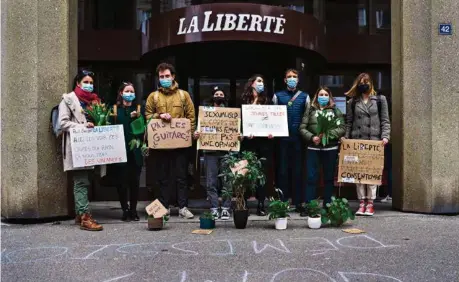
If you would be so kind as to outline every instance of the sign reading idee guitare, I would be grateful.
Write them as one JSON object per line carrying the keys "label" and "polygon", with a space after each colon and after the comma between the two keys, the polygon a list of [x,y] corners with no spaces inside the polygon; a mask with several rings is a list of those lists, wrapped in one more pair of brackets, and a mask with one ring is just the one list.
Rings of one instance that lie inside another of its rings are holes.
{"label": "sign reading idee guitare", "polygon": [[180,18],[180,25],[176,35],[204,32],[225,31],[241,31],[260,32],[282,34],[284,33],[284,24],[286,23],[286,19],[281,14],[280,17],[268,16],[263,16],[256,14],[240,14],[226,13],[216,14],[216,18],[211,19],[212,11],[206,11],[204,14],[204,21],[201,27],[200,23],[198,14],[190,19],[186,17]]}

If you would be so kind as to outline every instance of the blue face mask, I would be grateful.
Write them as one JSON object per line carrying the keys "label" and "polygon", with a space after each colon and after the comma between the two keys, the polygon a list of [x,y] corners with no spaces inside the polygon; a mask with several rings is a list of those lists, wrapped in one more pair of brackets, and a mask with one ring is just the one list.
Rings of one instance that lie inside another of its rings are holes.
{"label": "blue face mask", "polygon": [[298,79],[296,78],[290,77],[292,78],[287,78],[287,84],[288,88],[292,89],[296,88],[298,81]]}
{"label": "blue face mask", "polygon": [[93,92],[94,87],[93,84],[85,83],[83,83],[81,87],[81,89],[83,89],[85,91],[89,92]]}
{"label": "blue face mask", "polygon": [[166,88],[170,88],[172,85],[172,79],[170,78],[163,78],[165,79],[160,79],[159,82],[161,86],[161,87]]}
{"label": "blue face mask", "polygon": [[128,102],[132,102],[135,98],[136,97],[135,94],[136,93],[126,92],[122,94],[122,98],[126,101]]}
{"label": "blue face mask", "polygon": [[318,102],[320,105],[320,106],[324,107],[328,105],[329,101],[329,96],[318,96]]}
{"label": "blue face mask", "polygon": [[255,87],[255,90],[258,92],[256,93],[260,93],[264,91],[264,84],[262,83],[257,83]]}

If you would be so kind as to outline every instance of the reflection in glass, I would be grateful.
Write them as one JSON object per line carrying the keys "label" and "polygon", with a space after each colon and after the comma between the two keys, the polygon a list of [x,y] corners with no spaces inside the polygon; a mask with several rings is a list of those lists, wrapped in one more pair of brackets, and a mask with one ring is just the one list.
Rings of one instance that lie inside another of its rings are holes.
{"label": "reflection in glass", "polygon": [[366,9],[365,8],[362,8],[358,9],[358,23],[359,27],[366,27],[367,25]]}

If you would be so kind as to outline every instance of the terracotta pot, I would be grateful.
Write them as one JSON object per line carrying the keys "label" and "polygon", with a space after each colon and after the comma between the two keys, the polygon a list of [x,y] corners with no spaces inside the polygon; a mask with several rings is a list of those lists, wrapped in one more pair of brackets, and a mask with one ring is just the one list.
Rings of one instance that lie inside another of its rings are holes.
{"label": "terracotta pot", "polygon": [[155,231],[163,229],[164,225],[163,220],[163,218],[150,218],[149,216],[148,221],[148,228],[149,230],[153,230]]}

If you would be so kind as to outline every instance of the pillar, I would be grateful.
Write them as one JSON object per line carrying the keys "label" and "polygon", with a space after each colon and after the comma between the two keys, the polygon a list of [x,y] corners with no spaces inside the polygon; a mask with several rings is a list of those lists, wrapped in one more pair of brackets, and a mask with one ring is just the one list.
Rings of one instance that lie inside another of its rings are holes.
{"label": "pillar", "polygon": [[28,219],[47,218],[68,215],[68,198],[66,177],[63,171],[62,163],[61,148],[50,130],[49,124],[51,108],[60,102],[62,94],[69,92],[73,78],[77,69],[77,19],[78,5],[77,0],[1,0],[1,105],[0,109],[1,119],[1,215],[8,219]]}
{"label": "pillar", "polygon": [[[459,111],[458,107],[459,93],[459,39],[457,33],[459,26],[459,0],[392,0],[392,78],[393,128],[392,132],[393,150],[393,166],[394,180],[393,187],[394,207],[400,210],[411,212],[447,214],[459,212]],[[439,35],[438,23],[453,23],[453,35]]]}

